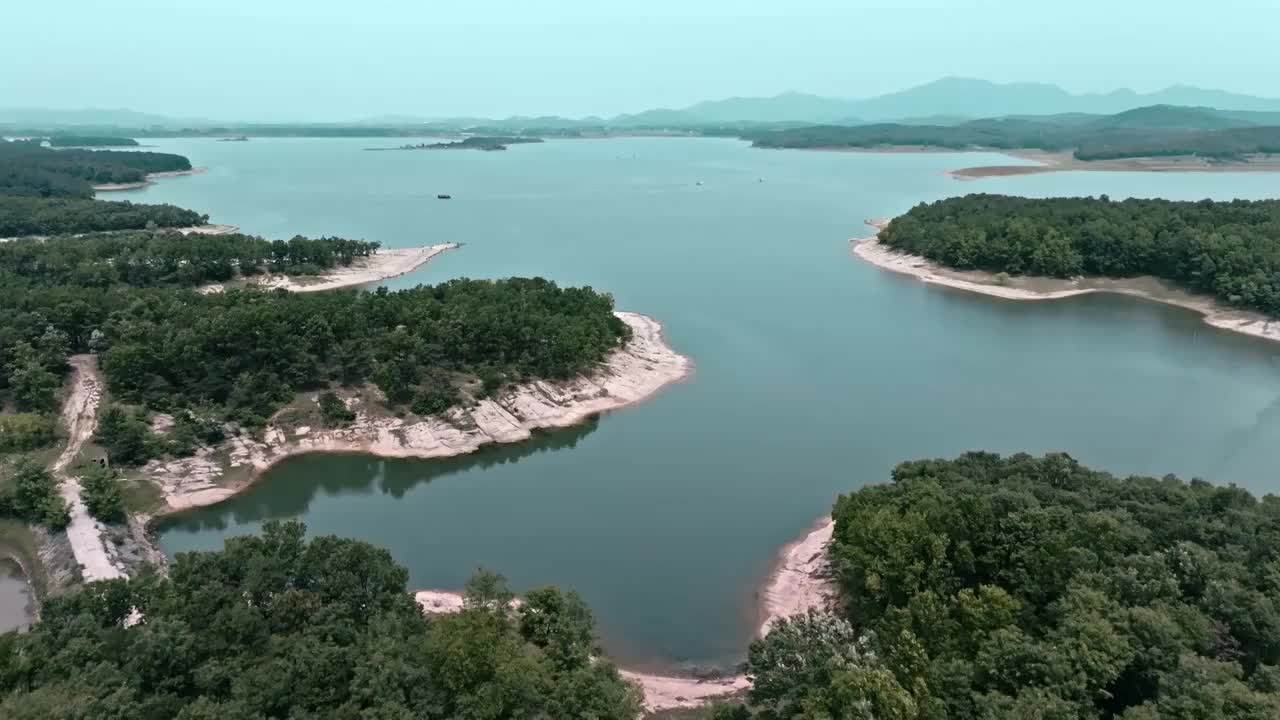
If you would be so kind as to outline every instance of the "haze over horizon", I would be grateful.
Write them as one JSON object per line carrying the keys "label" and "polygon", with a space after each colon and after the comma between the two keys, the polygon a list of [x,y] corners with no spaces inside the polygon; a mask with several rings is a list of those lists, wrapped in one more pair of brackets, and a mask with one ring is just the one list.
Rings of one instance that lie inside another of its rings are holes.
{"label": "haze over horizon", "polygon": [[1280,4],[1259,0],[1219,0],[1213,12],[1151,0],[1120,4],[1088,0],[1050,9],[1014,0],[907,0],[867,3],[809,0],[763,5],[628,0],[600,8],[564,0],[523,3],[506,0],[426,6],[406,0],[373,0],[356,7],[292,0],[267,3],[234,0],[208,5],[139,0],[125,5],[54,1],[6,9],[9,27],[40,27],[40,32],[11,33],[0,50],[0,66],[22,70],[0,74],[0,102],[9,107],[116,108],[211,120],[347,121],[382,115],[507,117],[513,115],[606,116],[734,96],[768,96],[791,91],[841,98],[866,98],[949,76],[1050,83],[1079,94],[1130,88],[1142,92],[1183,84],[1265,96],[1280,95],[1268,68],[1280,67],[1280,49],[1269,36],[1280,21]]}

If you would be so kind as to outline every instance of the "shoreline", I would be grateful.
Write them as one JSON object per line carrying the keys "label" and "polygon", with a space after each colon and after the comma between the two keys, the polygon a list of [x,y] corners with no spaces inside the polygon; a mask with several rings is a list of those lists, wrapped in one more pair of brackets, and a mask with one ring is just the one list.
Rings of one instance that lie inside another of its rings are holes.
{"label": "shoreline", "polygon": [[[373,284],[405,275],[417,269],[435,257],[447,251],[461,247],[461,243],[445,243],[434,245],[385,250],[379,249],[373,255],[358,259],[349,266],[339,266],[331,269],[322,275],[297,278],[287,275],[257,275],[230,282],[231,287],[246,286],[268,290],[281,289],[296,292],[317,292]],[[188,231],[204,234],[226,234],[238,230],[233,226],[204,226],[212,229],[204,230],[193,228]],[[224,292],[228,284],[215,283],[198,288],[198,292],[204,294]]]}
{"label": "shoreline", "polygon": [[983,271],[964,271],[951,269],[920,256],[905,253],[880,244],[877,232],[888,224],[888,219],[874,219],[865,222],[877,230],[876,235],[850,240],[852,253],[862,260],[883,270],[915,278],[923,282],[1009,300],[1028,301],[1056,300],[1096,293],[1118,294],[1173,306],[1199,313],[1205,323],[1215,328],[1269,341],[1280,341],[1280,319],[1271,318],[1261,313],[1226,306],[1214,298],[1189,292],[1150,276],[1131,278],[1081,278],[1070,280],[1046,278],[1011,277],[1008,283],[1000,284],[995,273]]}
{"label": "shoreline", "polygon": [[969,181],[990,177],[1005,177],[1069,171],[1104,172],[1210,172],[1280,172],[1280,154],[1249,154],[1243,160],[1223,161],[1188,155],[1178,156],[1150,156],[1079,161],[1071,151],[1048,151],[1032,149],[974,149],[978,152],[994,152],[1037,163],[1032,165],[997,165],[975,166],[949,170],[944,173],[956,180]]}
{"label": "shoreline", "polygon": [[976,146],[958,149],[939,146],[919,145],[876,145],[870,146],[766,147],[757,149],[802,151],[830,153],[897,154],[937,154],[941,155],[975,153],[999,154],[1033,162],[1029,165],[980,165],[946,170],[942,173],[956,180],[969,181],[992,177],[1004,177],[1068,171],[1110,172],[1280,172],[1280,154],[1255,153],[1246,155],[1240,160],[1218,160],[1192,155],[1166,156],[1143,156],[1089,160],[1080,160],[1074,157],[1072,150],[1057,151],[1028,148],[1001,148]]}
{"label": "shoreline", "polygon": [[[803,535],[784,545],[779,551],[776,563],[759,594],[761,622],[752,639],[764,637],[778,619],[825,607],[835,600],[835,592],[826,555],[834,530],[834,522],[830,516],[823,516]],[[748,690],[751,686],[750,680],[742,673],[713,678],[706,678],[645,672],[619,667],[619,673],[627,680],[639,685],[643,691],[645,709],[650,712],[695,707]],[[428,589],[413,591],[414,598],[425,614],[445,614],[463,610],[463,594],[455,591]],[[516,598],[512,606],[519,606]]]}
{"label": "shoreline", "polygon": [[209,168],[201,166],[187,170],[173,171],[164,171],[146,174],[144,180],[130,183],[107,183],[91,185],[95,192],[114,192],[141,189],[153,184],[156,179],[205,173]]}
{"label": "shoreline", "polygon": [[[313,453],[367,454],[383,458],[444,458],[471,453],[487,444],[525,441],[537,430],[573,426],[590,417],[638,404],[692,373],[692,361],[665,344],[660,323],[645,315],[621,311],[614,313],[631,327],[634,335],[627,345],[614,351],[594,373],[563,382],[538,381],[510,388],[498,398],[482,400],[471,408],[454,408],[444,414],[414,421],[372,416],[357,410],[357,420],[347,427],[328,429],[297,428],[290,434],[276,425],[268,424],[261,440],[239,436],[189,457],[170,461],[153,461],[142,468],[142,475],[158,486],[165,504],[148,521],[177,512],[217,504],[250,487],[273,466],[291,456]],[[224,486],[218,482],[225,474],[238,469],[248,473],[245,478]],[[227,453],[226,466],[216,456]]]}

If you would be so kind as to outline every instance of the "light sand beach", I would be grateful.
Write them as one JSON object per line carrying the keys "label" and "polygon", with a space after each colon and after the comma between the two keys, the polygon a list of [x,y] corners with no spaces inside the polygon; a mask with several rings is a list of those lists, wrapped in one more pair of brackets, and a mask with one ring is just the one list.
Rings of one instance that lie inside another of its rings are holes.
{"label": "light sand beach", "polygon": [[1280,341],[1280,321],[1256,312],[1229,307],[1213,298],[1188,292],[1155,277],[1057,279],[1014,276],[1003,282],[995,274],[982,271],[962,271],[951,269],[922,257],[898,251],[878,242],[878,230],[887,225],[888,220],[868,220],[867,224],[877,229],[877,235],[851,240],[853,254],[872,265],[896,273],[913,277],[924,282],[1010,300],[1055,300],[1093,293],[1110,293],[1131,296],[1184,308],[1202,314],[1205,323],[1214,327],[1268,340]]}

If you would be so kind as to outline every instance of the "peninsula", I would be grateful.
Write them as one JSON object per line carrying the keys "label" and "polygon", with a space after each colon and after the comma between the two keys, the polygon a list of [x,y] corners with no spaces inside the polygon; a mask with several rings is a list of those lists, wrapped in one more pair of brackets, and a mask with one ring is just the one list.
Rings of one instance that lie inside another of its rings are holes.
{"label": "peninsula", "polygon": [[[381,457],[444,458],[472,452],[488,443],[526,441],[535,430],[571,426],[591,416],[619,409],[649,398],[664,387],[685,378],[693,369],[690,360],[674,351],[664,342],[659,322],[637,313],[617,312],[631,335],[625,344],[606,355],[599,366],[578,377],[564,380],[541,380],[515,385],[469,404],[415,419],[390,416],[378,409],[377,403],[361,393],[338,393],[352,420],[335,429],[277,418],[267,424],[258,437],[238,435],[219,445],[201,448],[192,457],[154,461],[141,469],[142,476],[159,484],[166,507],[157,514],[217,503],[241,490],[277,462],[292,455],[315,452],[367,453]],[[320,416],[322,397],[311,394],[298,401]]]}
{"label": "peninsula", "polygon": [[[1280,238],[1276,232],[1280,201],[1189,202],[1071,198],[1041,200],[989,195],[972,195],[919,206],[893,221],[867,221],[879,231],[874,236],[852,241],[853,254],[873,265],[927,282],[1006,299],[1048,300],[1098,292],[1122,294],[1178,306],[1200,313],[1211,326],[1269,340],[1280,340],[1280,289],[1275,286],[1277,268],[1273,267]],[[1229,217],[1233,231],[1229,238],[1215,233],[1219,217]],[[1182,230],[1177,233],[1160,229],[1176,222]]]}
{"label": "peninsula", "polygon": [[[299,292],[312,292],[370,285],[410,273],[445,251],[456,249],[461,245],[457,243],[444,243],[410,248],[384,249],[378,247],[368,254],[352,259],[349,264],[333,266],[319,274],[258,274],[240,277],[239,284],[267,289],[282,289]],[[224,234],[222,226],[208,226],[208,229],[182,229],[183,233]],[[200,287],[202,293],[220,292],[227,288],[221,282]]]}

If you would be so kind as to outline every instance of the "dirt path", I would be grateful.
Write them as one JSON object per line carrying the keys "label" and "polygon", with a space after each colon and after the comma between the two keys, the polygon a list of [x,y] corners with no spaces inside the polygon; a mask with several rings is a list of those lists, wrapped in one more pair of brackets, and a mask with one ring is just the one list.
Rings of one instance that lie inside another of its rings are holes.
{"label": "dirt path", "polygon": [[83,445],[93,434],[96,428],[98,407],[101,395],[96,369],[96,358],[91,355],[77,355],[69,359],[72,369],[71,388],[62,412],[62,417],[68,436],[67,445],[51,467],[55,478],[59,481],[61,495],[70,508],[71,522],[65,530],[76,560],[80,566],[84,582],[125,577],[124,573],[111,561],[104,543],[102,527],[88,512],[82,500],[79,479],[66,471],[79,453]]}

